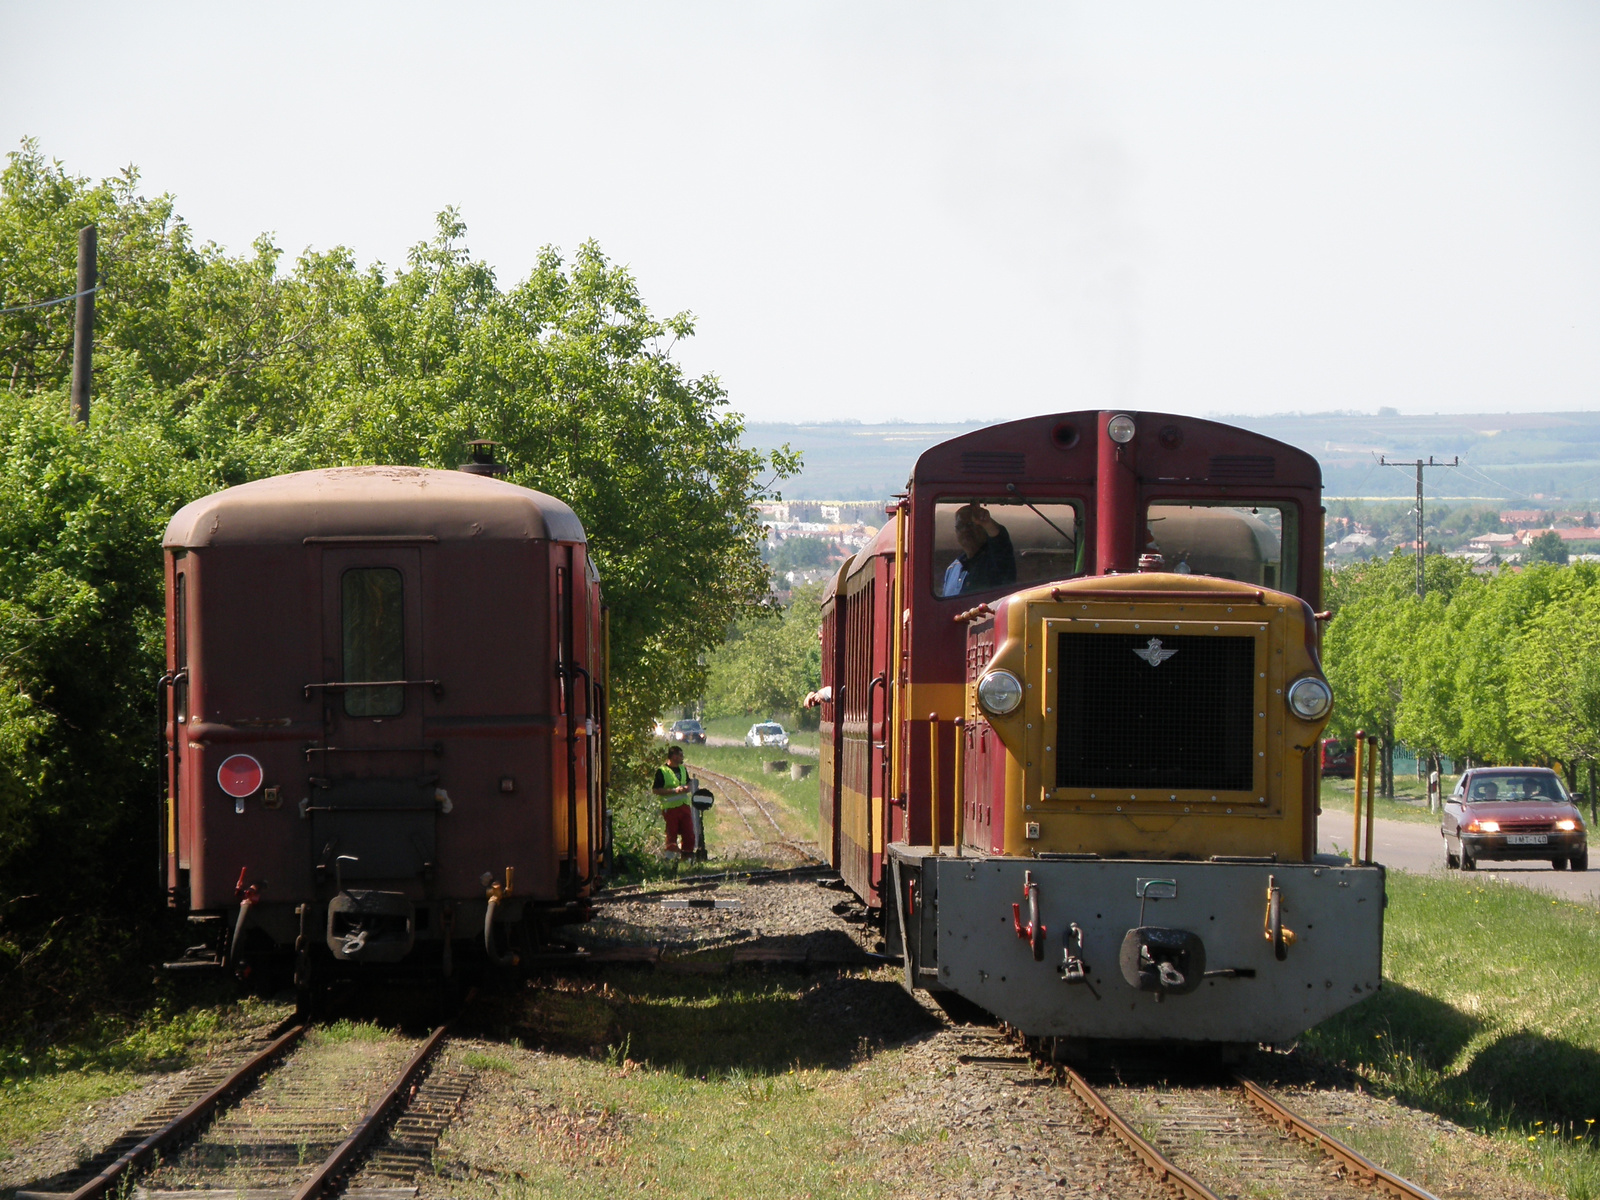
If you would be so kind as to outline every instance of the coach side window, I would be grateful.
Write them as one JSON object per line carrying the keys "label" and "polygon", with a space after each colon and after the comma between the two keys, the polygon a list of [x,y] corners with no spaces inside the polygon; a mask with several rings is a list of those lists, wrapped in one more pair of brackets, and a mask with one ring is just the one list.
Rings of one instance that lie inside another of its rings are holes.
{"label": "coach side window", "polygon": [[[359,568],[346,571],[342,578],[342,618],[344,682],[400,681],[405,678],[401,572],[392,568]],[[403,686],[351,688],[344,691],[344,711],[349,716],[380,717],[399,715],[405,703]]]}

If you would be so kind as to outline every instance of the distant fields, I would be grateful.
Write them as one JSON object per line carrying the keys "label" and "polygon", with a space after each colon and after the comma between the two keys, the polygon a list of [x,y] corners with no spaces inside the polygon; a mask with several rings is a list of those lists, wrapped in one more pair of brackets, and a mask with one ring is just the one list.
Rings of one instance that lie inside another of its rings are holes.
{"label": "distant fields", "polygon": [[[1330,497],[1401,498],[1414,493],[1414,473],[1377,464],[1378,454],[1401,459],[1462,457],[1462,469],[1428,471],[1429,498],[1504,502],[1526,507],[1550,496],[1565,503],[1600,499],[1600,412],[1461,415],[1411,415],[1352,413],[1287,414],[1261,417],[1220,415],[1212,417],[1293,444],[1315,455],[1322,464],[1326,492]],[[805,453],[805,472],[780,487],[787,499],[879,499],[903,489],[917,457],[930,446],[1004,418],[969,424],[750,423],[744,441],[752,447],[773,448],[786,442]]]}

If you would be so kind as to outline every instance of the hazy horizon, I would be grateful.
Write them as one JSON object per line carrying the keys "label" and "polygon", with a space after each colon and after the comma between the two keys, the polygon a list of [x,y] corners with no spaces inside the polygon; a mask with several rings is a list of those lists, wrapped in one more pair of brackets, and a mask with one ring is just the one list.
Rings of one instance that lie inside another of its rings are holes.
{"label": "hazy horizon", "polygon": [[32,135],[71,172],[101,178],[136,163],[148,193],[171,192],[198,237],[242,252],[264,230],[290,255],[344,244],[363,262],[401,263],[447,205],[461,208],[471,249],[507,284],[524,277],[547,243],[568,253],[588,238],[632,269],[655,312],[694,311],[698,334],[674,351],[689,371],[720,375],[735,409],[758,421],[791,416],[999,420],[1043,409],[1127,407],[1198,415],[1397,408],[1406,413],[1600,409],[1600,8],[1570,0],[1515,5],[1427,0],[1283,6],[1255,0],[1113,6],[1025,3],[1011,6],[685,3],[495,4],[453,10],[412,3],[248,7],[92,2],[68,8],[0,0],[0,39],[11,49],[0,85],[0,148]]}

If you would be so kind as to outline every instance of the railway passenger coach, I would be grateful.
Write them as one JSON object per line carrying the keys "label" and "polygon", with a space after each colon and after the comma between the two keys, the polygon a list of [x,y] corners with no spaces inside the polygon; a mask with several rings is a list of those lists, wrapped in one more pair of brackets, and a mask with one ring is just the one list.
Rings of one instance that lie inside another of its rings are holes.
{"label": "railway passenger coach", "polygon": [[1281,1041],[1374,992],[1380,981],[1384,886],[1383,868],[1317,854],[1319,740],[1333,701],[1319,662],[1323,515],[1317,462],[1295,448],[1210,421],[1146,413],[1079,412],[1023,420],[977,431],[927,450],[877,540],[844,563],[823,594],[823,682],[821,815],[824,840],[848,884],[877,912],[891,950],[904,952],[907,986],[963,995],[1028,1035],[1090,1040]]}
{"label": "railway passenger coach", "polygon": [[315,975],[380,966],[452,970],[462,955],[509,964],[558,924],[586,917],[605,854],[606,659],[600,589],[579,520],[560,500],[479,474],[395,467],[357,467],[300,473],[246,484],[196,501],[175,514],[167,530],[168,672],[162,681],[167,780],[161,814],[164,878],[171,904],[212,933],[191,960],[240,967],[295,961],[302,987]]}

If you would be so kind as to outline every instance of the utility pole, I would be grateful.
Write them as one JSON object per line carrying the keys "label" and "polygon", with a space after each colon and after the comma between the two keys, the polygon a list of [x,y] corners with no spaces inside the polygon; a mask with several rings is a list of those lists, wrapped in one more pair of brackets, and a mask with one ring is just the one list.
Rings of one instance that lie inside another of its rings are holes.
{"label": "utility pole", "polygon": [[92,372],[92,351],[95,316],[95,291],[97,280],[97,227],[91,224],[82,228],[79,232],[74,337],[74,353],[70,404],[72,420],[86,426],[89,422]]}
{"label": "utility pole", "polygon": [[1397,466],[1414,466],[1416,474],[1416,595],[1420,600],[1425,594],[1424,552],[1424,467],[1459,467],[1459,455],[1449,463],[1435,461],[1432,455],[1425,461],[1420,458],[1411,462],[1396,462],[1380,456],[1380,465]]}

